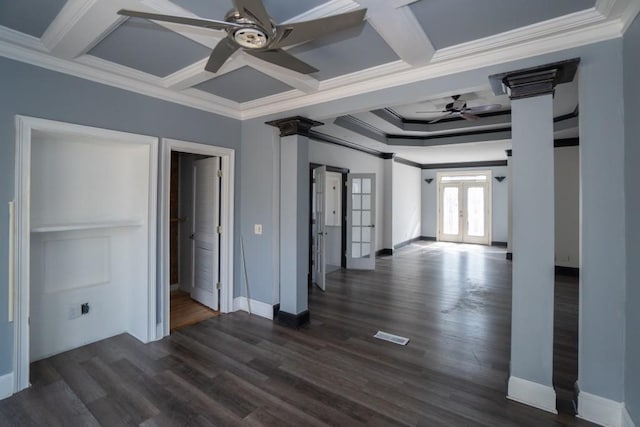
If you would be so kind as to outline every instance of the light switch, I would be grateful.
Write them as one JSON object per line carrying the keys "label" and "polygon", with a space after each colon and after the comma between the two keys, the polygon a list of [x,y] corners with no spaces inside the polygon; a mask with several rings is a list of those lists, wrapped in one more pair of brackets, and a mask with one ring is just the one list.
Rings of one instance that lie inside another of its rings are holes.
{"label": "light switch", "polygon": [[262,233],[262,224],[255,224],[254,227],[254,233],[257,235],[261,235]]}

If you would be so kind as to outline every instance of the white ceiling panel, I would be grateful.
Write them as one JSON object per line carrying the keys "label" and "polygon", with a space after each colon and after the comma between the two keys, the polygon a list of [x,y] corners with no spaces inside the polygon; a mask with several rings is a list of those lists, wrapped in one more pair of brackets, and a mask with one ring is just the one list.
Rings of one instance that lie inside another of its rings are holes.
{"label": "white ceiling panel", "polygon": [[291,90],[291,87],[256,70],[250,67],[246,66],[210,80],[193,87],[212,94],[226,98],[238,102],[245,102],[286,91]]}

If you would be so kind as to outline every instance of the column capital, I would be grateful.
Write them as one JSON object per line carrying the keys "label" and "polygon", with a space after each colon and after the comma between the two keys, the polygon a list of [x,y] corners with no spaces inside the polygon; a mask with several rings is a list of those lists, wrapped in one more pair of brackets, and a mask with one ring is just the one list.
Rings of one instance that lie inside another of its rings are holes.
{"label": "column capital", "polygon": [[500,95],[508,94],[512,100],[549,94],[553,94],[556,85],[573,81],[574,77],[576,73],[580,58],[574,58],[568,60],[493,75],[489,77],[491,85],[495,94]]}
{"label": "column capital", "polygon": [[279,128],[281,137],[293,135],[306,135],[312,127],[324,125],[324,123],[316,121],[300,116],[294,116],[292,117],[284,118],[266,122],[265,124]]}

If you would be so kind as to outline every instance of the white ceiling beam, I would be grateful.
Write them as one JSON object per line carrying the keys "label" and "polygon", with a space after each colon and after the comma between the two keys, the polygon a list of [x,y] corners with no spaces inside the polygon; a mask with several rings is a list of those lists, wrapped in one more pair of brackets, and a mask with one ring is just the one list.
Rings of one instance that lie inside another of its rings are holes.
{"label": "white ceiling beam", "polygon": [[417,0],[356,0],[362,6],[367,8],[367,20],[371,25],[402,60],[411,65],[416,66],[428,64],[435,53],[435,49],[422,27],[408,6]]}
{"label": "white ceiling beam", "polygon": [[318,80],[308,75],[303,74],[284,68],[249,55],[244,55],[244,60],[246,64],[267,75],[303,92],[308,93],[314,92],[318,90],[320,84]]}
{"label": "white ceiling beam", "polygon": [[49,26],[42,37],[43,44],[49,51],[58,57],[69,59],[75,58],[89,50],[126,18],[116,14],[118,10],[131,4],[131,1],[123,0],[111,0],[107,1],[93,0],[69,0]]}
{"label": "white ceiling beam", "polygon": [[216,74],[205,70],[205,66],[209,58],[205,58],[167,76],[163,80],[162,85],[167,88],[178,90],[183,90],[195,86],[208,80],[238,69],[246,65],[245,59],[241,52],[236,52],[231,59],[224,63],[220,70]]}

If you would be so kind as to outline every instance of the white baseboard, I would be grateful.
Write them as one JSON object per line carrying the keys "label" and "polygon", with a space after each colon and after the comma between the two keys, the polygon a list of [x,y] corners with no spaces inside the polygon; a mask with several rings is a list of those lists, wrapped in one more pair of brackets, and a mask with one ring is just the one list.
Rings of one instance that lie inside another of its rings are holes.
{"label": "white baseboard", "polygon": [[629,413],[626,407],[626,405],[623,409],[622,420],[622,427],[636,427],[636,426]]}
{"label": "white baseboard", "polygon": [[508,383],[508,393],[507,398],[551,413],[557,414],[556,403],[556,394],[553,387],[544,385],[517,377],[511,376]]}
{"label": "white baseboard", "polygon": [[612,427],[623,427],[624,414],[626,411],[624,403],[618,402],[589,393],[580,390],[578,397],[578,412],[577,417],[603,426]]}
{"label": "white baseboard", "polygon": [[[273,319],[273,306],[269,304],[259,301],[253,299],[249,299],[250,305],[251,313],[271,320]],[[246,297],[235,297],[233,303],[233,311],[238,311],[240,310],[249,312],[249,308],[247,303],[248,301]]]}
{"label": "white baseboard", "polygon": [[0,400],[10,397],[13,393],[14,389],[14,377],[13,372],[0,376]]}

